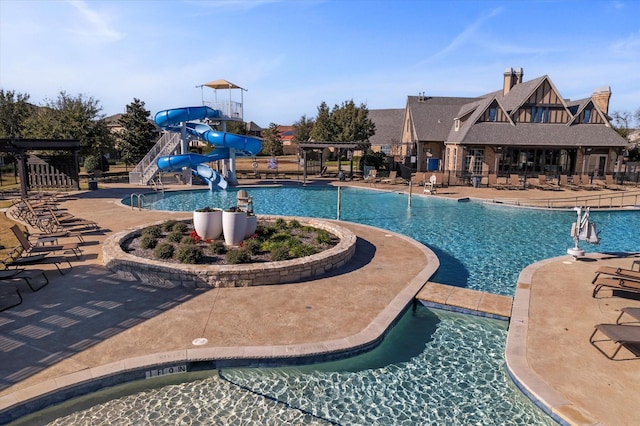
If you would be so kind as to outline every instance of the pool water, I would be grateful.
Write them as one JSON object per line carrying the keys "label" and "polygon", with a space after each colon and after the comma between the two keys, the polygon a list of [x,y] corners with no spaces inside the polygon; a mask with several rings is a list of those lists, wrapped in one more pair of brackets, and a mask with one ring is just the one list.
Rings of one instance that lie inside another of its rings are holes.
{"label": "pool water", "polygon": [[[262,425],[267,424],[415,425],[420,424],[544,425],[555,423],[516,389],[506,371],[504,356],[507,322],[419,307],[405,313],[379,346],[370,352],[340,361],[305,366],[267,369],[229,369],[172,376],[110,388],[21,419],[19,424],[43,424],[52,419],[53,425],[212,424]],[[575,212],[519,209],[476,202],[461,203],[451,200],[415,196],[408,208],[407,195],[343,187],[341,197],[341,219],[383,228],[409,236],[430,247],[439,257],[441,266],[433,281],[502,294],[513,295],[518,273],[527,265],[542,259],[566,254],[566,249],[574,245],[568,233],[577,216]],[[256,213],[336,219],[337,214],[337,188],[282,188],[249,188]],[[591,216],[600,231],[601,245],[580,244],[587,251],[619,252],[637,250],[640,232],[640,211],[594,212]],[[225,208],[235,204],[236,192],[179,191],[152,202],[151,197],[144,199],[154,209],[190,211],[205,206]]]}
{"label": "pool water", "polygon": [[[506,322],[420,307],[405,314],[379,347],[367,353],[345,360],[307,366],[266,369],[229,369],[191,374],[191,380],[147,389],[131,394],[131,384],[93,394],[89,402],[90,408],[74,412],[52,421],[51,425],[123,425],[142,424],[165,425],[185,424],[238,425],[325,425],[329,424],[356,425],[478,424],[487,425],[547,425],[555,424],[516,389],[507,374],[503,355],[506,338]],[[23,419],[33,425],[48,416],[43,413]],[[83,401],[66,406],[69,411],[82,408]],[[109,401],[94,405],[102,399]]]}
{"label": "pool water", "polygon": [[[571,226],[577,219],[577,212],[527,209],[477,202],[462,202],[434,197],[413,196],[410,208],[406,194],[394,193],[346,187],[341,190],[341,219],[386,229],[406,235],[428,246],[439,258],[441,265],[432,281],[505,295],[513,295],[518,275],[523,268],[532,263],[547,258],[566,255],[566,250],[574,245],[570,232]],[[254,200],[254,211],[258,214],[302,216],[337,219],[338,189],[333,187],[315,188],[291,187],[263,188],[253,187],[247,190]],[[586,251],[612,252],[637,251],[640,238],[640,211],[617,211],[613,212],[592,212],[591,217],[601,237],[601,244],[596,246],[581,242],[580,247]],[[149,208],[161,210],[190,211],[206,206],[226,208],[236,204],[236,190],[224,191],[187,191],[167,192],[164,197],[148,203]]]}

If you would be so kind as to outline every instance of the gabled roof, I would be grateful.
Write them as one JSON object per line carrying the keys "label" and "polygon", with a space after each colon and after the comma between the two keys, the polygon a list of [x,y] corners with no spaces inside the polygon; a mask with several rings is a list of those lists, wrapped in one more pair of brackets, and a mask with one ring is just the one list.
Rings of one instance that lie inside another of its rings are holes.
{"label": "gabled roof", "polygon": [[[462,141],[473,125],[477,124],[478,119],[482,116],[495,100],[498,105],[505,113],[510,123],[501,123],[504,124],[508,124],[512,125],[514,124],[506,109],[501,104],[494,92],[489,96],[471,104],[468,104],[463,107],[463,110],[466,110],[468,105],[473,105],[474,107],[473,113],[470,116],[460,128],[457,132],[455,129],[455,125],[451,127],[449,134],[446,140],[449,141]],[[465,114],[460,114],[459,117],[461,117]]]}
{"label": "gabled roof", "polygon": [[446,97],[409,96],[407,101],[407,105],[411,115],[417,138],[424,141],[445,141],[454,123],[454,119],[459,113],[464,105],[482,100],[478,98]]}
{"label": "gabled roof", "polygon": [[[595,110],[598,115],[602,118],[606,124],[609,120],[605,113],[600,110],[597,105],[592,98],[586,98],[581,100],[575,101],[577,108],[574,114],[574,117],[569,121],[568,125],[572,125],[576,123],[579,117],[583,110],[590,106]],[[573,106],[573,102],[569,107],[570,111]]]}
{"label": "gabled roof", "polygon": [[393,142],[398,143],[401,141],[403,123],[404,109],[379,109],[377,110],[369,110],[368,117],[375,125],[375,134],[369,138],[369,141],[372,146],[378,146],[389,145]]}
{"label": "gabled roof", "polygon": [[[505,96],[502,89],[474,98],[440,97],[409,96],[407,102],[407,110],[411,117],[418,141],[443,141],[447,143],[460,143],[476,145],[501,145],[556,146],[560,145],[571,146],[603,146],[618,147],[626,145],[626,141],[609,126],[605,124],[579,124],[573,119],[588,105],[593,105],[607,124],[609,120],[590,98],[574,101],[563,99],[552,81],[546,75],[513,86]],[[513,121],[513,117],[541,85],[547,82],[571,117],[568,123],[555,124],[547,123],[526,123]],[[494,100],[508,114],[510,122],[477,122]],[[468,116],[457,132],[455,129],[455,120]]]}

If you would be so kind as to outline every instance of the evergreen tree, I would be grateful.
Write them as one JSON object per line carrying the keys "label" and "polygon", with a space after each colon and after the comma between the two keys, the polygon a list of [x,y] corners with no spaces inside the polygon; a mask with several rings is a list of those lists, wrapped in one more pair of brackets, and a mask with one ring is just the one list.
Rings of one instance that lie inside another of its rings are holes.
{"label": "evergreen tree", "polygon": [[296,143],[307,142],[311,137],[311,133],[315,123],[313,119],[307,119],[306,115],[303,115],[300,119],[293,124],[294,132],[292,141]]}
{"label": "evergreen tree", "polygon": [[341,142],[358,142],[368,144],[369,138],[375,134],[375,125],[368,117],[368,110],[365,104],[358,106],[351,100],[347,102],[343,102],[341,106],[335,105],[331,112],[324,101],[318,108],[318,114],[311,132],[311,139],[318,141]]}
{"label": "evergreen tree", "polygon": [[283,145],[278,127],[278,125],[274,123],[270,123],[268,129],[264,130],[262,134],[263,138],[262,144],[262,148],[261,152],[265,155],[276,156],[283,155]]}
{"label": "evergreen tree", "polygon": [[121,157],[125,164],[137,164],[146,155],[156,142],[157,132],[156,128],[150,120],[150,111],[145,109],[145,103],[138,99],[134,98],[133,102],[126,106],[126,113],[120,117],[119,122],[123,129],[118,133],[119,140],[119,149],[121,153]]}
{"label": "evergreen tree", "polygon": [[332,141],[334,133],[332,127],[331,113],[326,103],[325,104],[324,100],[318,108],[318,113],[316,118],[315,123],[310,133],[310,139],[320,142],[327,141]]}
{"label": "evergreen tree", "polygon": [[375,134],[375,125],[368,117],[368,110],[365,104],[361,104],[358,108],[351,99],[350,101],[343,103],[340,107],[334,106],[331,115],[332,128],[334,129],[333,136],[333,141],[338,142],[368,142],[370,137]]}

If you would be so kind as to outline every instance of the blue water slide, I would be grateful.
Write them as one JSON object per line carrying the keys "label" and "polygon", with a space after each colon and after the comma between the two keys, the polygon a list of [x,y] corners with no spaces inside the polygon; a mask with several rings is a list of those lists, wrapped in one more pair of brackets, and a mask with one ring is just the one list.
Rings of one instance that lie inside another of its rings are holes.
{"label": "blue water slide", "polygon": [[234,149],[237,156],[255,156],[262,148],[260,139],[252,137],[217,131],[206,124],[189,122],[193,120],[201,120],[207,118],[221,118],[223,112],[204,106],[178,108],[160,111],[155,116],[155,121],[158,126],[168,131],[181,132],[182,128],[179,123],[185,123],[185,131],[191,135],[207,142],[216,147],[209,155],[190,154],[183,154],[161,157],[157,160],[157,165],[160,170],[171,171],[180,170],[185,167],[189,167],[193,173],[206,181],[211,189],[215,187],[226,189],[227,183],[222,176],[204,163],[230,158],[230,148]]}

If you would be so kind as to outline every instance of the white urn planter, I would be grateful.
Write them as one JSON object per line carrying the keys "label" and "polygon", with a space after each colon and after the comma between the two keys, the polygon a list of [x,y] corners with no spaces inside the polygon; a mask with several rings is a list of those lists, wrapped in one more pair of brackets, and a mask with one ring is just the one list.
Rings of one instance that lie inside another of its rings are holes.
{"label": "white urn planter", "polygon": [[245,238],[249,238],[251,236],[256,232],[257,226],[257,216],[253,215],[247,215],[246,220]]}
{"label": "white urn planter", "polygon": [[237,246],[245,239],[246,222],[247,216],[245,211],[222,211],[222,225],[225,242],[226,245],[233,246]]}
{"label": "white urn planter", "polygon": [[223,228],[222,219],[222,215],[223,211],[220,209],[214,209],[210,211],[193,211],[193,222],[196,233],[204,240],[213,240],[218,238],[222,233]]}

